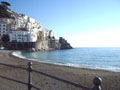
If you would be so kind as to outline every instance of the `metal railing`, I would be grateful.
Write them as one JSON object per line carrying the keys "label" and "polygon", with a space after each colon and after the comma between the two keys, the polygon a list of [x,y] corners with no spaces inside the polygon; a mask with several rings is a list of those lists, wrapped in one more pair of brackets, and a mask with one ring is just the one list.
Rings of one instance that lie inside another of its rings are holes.
{"label": "metal railing", "polygon": [[32,73],[30,72],[33,72],[46,76],[54,79],[68,84],[72,85],[76,87],[81,88],[85,90],[101,90],[101,85],[100,87],[102,80],[100,77],[95,77],[93,80],[94,87],[92,88],[90,88],[86,86],[79,84],[77,84],[77,83],[62,79],[58,77],[51,75],[47,73],[42,72],[32,69],[32,62],[28,62],[28,68],[20,67],[8,64],[0,63],[0,65],[2,65],[10,67],[22,69],[28,71],[28,83],[23,82],[18,80],[13,79],[3,76],[0,75],[0,79],[1,78],[9,80],[22,84],[27,85],[28,89],[29,90],[31,90],[33,88],[37,90],[41,90],[41,89],[37,87],[32,84],[32,74],[31,76]]}

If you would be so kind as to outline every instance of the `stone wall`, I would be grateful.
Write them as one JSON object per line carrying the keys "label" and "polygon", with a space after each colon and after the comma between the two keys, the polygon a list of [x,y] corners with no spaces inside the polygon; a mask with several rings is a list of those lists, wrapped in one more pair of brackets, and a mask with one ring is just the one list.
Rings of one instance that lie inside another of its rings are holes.
{"label": "stone wall", "polygon": [[35,43],[35,47],[36,51],[45,50],[55,50],[55,46],[56,46],[55,40],[40,40],[42,41],[38,41]]}
{"label": "stone wall", "polygon": [[18,50],[33,51],[37,51],[46,50],[44,51],[50,50],[54,50],[67,49],[71,49],[72,48],[71,45],[67,42],[68,41],[63,38],[61,36],[59,40],[40,40],[36,42],[8,42],[7,44],[3,44],[3,47],[4,45],[5,49]]}

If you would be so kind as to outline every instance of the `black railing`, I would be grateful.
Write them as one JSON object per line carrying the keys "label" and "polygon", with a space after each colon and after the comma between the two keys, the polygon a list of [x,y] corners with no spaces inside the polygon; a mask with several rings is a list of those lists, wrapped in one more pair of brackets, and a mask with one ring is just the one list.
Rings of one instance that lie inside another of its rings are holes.
{"label": "black railing", "polygon": [[2,78],[16,82],[22,84],[27,85],[28,89],[29,90],[31,90],[33,88],[37,90],[41,90],[41,89],[37,87],[32,84],[32,74],[31,76],[32,73],[31,72],[39,73],[40,74],[54,79],[68,84],[72,85],[76,87],[81,88],[85,90],[101,90],[101,85],[100,87],[102,80],[100,77],[95,77],[93,80],[94,87],[92,89],[86,86],[79,84],[77,84],[77,83],[66,80],[60,78],[46,73],[42,72],[32,69],[32,62],[29,62],[28,64],[28,68],[20,67],[8,64],[0,63],[0,65],[9,66],[10,67],[22,69],[28,71],[28,83],[23,82],[18,80],[13,79],[3,76],[0,75],[0,78]]}

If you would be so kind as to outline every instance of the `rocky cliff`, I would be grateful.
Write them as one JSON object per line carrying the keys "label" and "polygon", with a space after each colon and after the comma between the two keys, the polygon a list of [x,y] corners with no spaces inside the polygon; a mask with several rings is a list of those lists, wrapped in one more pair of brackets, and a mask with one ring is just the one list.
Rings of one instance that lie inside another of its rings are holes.
{"label": "rocky cliff", "polygon": [[59,40],[60,45],[60,49],[72,49],[72,46],[66,41],[68,40],[66,40],[62,37],[60,37]]}
{"label": "rocky cliff", "polygon": [[61,37],[60,36],[59,40],[45,40],[37,41],[35,44],[35,49],[36,51],[45,50],[55,50],[68,49],[72,49],[72,46],[67,42],[68,41],[63,38]]}

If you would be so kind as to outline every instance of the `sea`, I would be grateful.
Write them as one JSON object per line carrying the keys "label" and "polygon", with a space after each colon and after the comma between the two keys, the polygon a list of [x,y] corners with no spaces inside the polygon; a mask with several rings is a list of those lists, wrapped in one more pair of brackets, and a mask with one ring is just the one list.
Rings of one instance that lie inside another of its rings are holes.
{"label": "sea", "polygon": [[82,48],[76,48],[64,50],[60,50],[46,51],[32,52],[16,51],[12,53],[13,55],[18,57],[21,58],[32,60],[40,62],[49,63],[60,65],[73,67],[80,68],[92,69],[99,70],[103,70],[115,72],[120,72],[120,47],[107,47],[109,48],[103,47],[91,47],[93,48],[86,47],[88,48],[84,47],[80,47]]}

